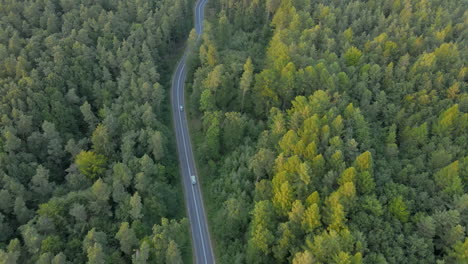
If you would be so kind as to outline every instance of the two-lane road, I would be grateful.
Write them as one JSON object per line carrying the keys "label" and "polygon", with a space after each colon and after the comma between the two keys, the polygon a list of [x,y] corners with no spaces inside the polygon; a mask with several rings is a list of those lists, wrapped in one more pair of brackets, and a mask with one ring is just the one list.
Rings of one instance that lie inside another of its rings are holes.
{"label": "two-lane road", "polygon": [[[194,258],[196,263],[210,264],[215,262],[204,206],[201,191],[198,180],[198,176],[193,155],[189,131],[187,123],[184,100],[184,89],[186,77],[186,54],[190,51],[186,50],[183,56],[178,64],[174,75],[172,81],[171,100],[174,126],[176,137],[179,161],[184,189],[184,193],[191,230]],[[204,8],[208,0],[198,0],[195,6],[195,29],[198,34],[197,41],[203,30]],[[192,185],[191,176],[195,176],[197,182]]]}

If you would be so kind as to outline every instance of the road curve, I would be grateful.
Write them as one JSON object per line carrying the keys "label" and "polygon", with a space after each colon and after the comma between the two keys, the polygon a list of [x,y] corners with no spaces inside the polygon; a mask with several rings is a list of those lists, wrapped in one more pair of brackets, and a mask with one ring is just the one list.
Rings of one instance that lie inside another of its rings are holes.
{"label": "road curve", "polygon": [[[195,164],[185,110],[184,95],[184,89],[186,77],[186,60],[188,51],[187,49],[179,62],[172,80],[171,99],[173,119],[176,136],[178,155],[184,190],[184,195],[190,224],[192,239],[192,246],[195,262],[198,263],[210,264],[215,262],[202,196],[200,187],[198,183],[198,175]],[[198,35],[196,40],[198,40],[203,30],[204,8],[208,0],[198,0],[195,6],[194,15],[195,13],[195,29]],[[190,177],[193,174],[197,180],[197,184],[192,184]],[[183,106],[184,110],[180,111],[180,106]]]}

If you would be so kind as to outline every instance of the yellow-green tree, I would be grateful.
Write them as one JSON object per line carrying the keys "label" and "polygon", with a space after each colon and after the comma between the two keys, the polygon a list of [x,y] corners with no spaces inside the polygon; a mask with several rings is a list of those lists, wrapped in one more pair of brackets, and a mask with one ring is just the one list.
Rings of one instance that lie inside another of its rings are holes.
{"label": "yellow-green tree", "polygon": [[92,151],[82,151],[75,157],[75,162],[80,172],[84,175],[91,179],[95,179],[103,174],[105,170],[106,159],[103,155],[97,154]]}

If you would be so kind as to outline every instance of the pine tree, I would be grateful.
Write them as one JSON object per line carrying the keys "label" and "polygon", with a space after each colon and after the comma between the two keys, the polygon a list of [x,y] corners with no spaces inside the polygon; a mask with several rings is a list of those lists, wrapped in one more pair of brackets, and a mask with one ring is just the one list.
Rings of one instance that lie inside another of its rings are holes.
{"label": "pine tree", "polygon": [[244,65],[244,71],[241,78],[240,83],[239,85],[242,92],[241,107],[241,112],[243,111],[244,107],[245,96],[248,91],[250,90],[253,78],[253,66],[251,58],[249,57],[246,61]]}
{"label": "pine tree", "polygon": [[131,209],[130,214],[134,221],[135,220],[139,220],[143,216],[141,210],[142,212],[142,207],[141,198],[138,193],[139,192],[135,192],[133,196],[131,197],[130,202]]}
{"label": "pine tree", "polygon": [[169,243],[166,254],[166,263],[169,264],[182,264],[183,262],[180,251],[176,243],[172,240]]}
{"label": "pine tree", "polygon": [[120,247],[121,251],[128,255],[131,255],[138,241],[134,232],[133,229],[129,227],[129,223],[127,222],[123,222],[120,226],[119,230],[116,235],[116,239],[118,239],[120,243]]}

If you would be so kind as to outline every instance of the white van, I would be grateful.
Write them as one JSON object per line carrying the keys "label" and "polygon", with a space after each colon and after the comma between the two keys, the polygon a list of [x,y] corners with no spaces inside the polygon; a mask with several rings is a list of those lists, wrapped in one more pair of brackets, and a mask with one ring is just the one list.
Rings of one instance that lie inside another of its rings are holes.
{"label": "white van", "polygon": [[191,175],[190,179],[191,177],[191,181],[192,185],[195,185],[196,183],[196,179],[194,175]]}

